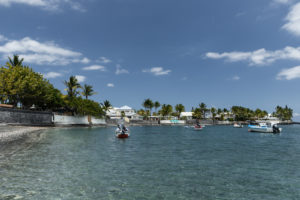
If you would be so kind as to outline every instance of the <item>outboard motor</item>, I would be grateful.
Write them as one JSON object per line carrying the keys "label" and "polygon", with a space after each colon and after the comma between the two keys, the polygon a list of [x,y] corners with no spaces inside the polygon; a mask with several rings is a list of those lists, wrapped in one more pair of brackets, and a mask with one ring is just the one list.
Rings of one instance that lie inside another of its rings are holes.
{"label": "outboard motor", "polygon": [[280,133],[280,132],[279,128],[275,125],[272,126],[273,130],[273,133],[277,134],[275,133]]}

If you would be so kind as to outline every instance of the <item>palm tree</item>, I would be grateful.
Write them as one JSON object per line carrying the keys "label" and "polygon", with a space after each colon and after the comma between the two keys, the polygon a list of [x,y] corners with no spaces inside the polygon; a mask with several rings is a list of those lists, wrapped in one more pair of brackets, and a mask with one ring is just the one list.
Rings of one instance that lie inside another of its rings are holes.
{"label": "palm tree", "polygon": [[107,100],[105,100],[102,105],[104,110],[107,111],[112,107],[111,103]]}
{"label": "palm tree", "polygon": [[160,111],[161,115],[165,117],[165,116],[169,116],[173,111],[173,110],[172,106],[168,104],[169,105],[163,104],[161,110]]}
{"label": "palm tree", "polygon": [[217,111],[218,116],[219,115],[222,114],[222,109],[218,108]]}
{"label": "palm tree", "polygon": [[8,56],[9,62],[12,66],[22,66],[22,63],[24,59],[25,58],[19,59],[19,56],[17,55],[13,55],[13,59],[12,59],[9,57]]}
{"label": "palm tree", "polygon": [[202,114],[202,117],[204,120],[205,116],[206,111],[207,113],[207,108],[205,103],[201,102],[203,103],[199,104],[199,107]]}
{"label": "palm tree", "polygon": [[185,111],[185,107],[181,104],[178,104],[176,105],[175,106],[176,113],[179,119],[180,116],[180,113]]}
{"label": "palm tree", "polygon": [[68,96],[70,98],[76,97],[78,94],[78,93],[77,89],[80,88],[81,88],[81,86],[78,82],[78,81],[75,76],[71,76],[69,79],[69,81],[64,81],[64,83],[67,88],[64,90],[67,90]]}
{"label": "palm tree", "polygon": [[150,113],[151,116],[151,111],[154,106],[154,105],[151,99],[149,98],[147,99],[145,99],[142,105],[143,105],[143,106],[146,110],[148,107],[148,109]]}
{"label": "palm tree", "polygon": [[84,85],[82,89],[83,89],[82,95],[85,96],[86,99],[88,99],[88,97],[93,95],[96,94],[92,88],[92,86],[90,85],[84,84]]}
{"label": "palm tree", "polygon": [[212,114],[213,123],[214,123],[216,115],[216,110],[217,112],[216,108],[212,107],[210,110]]}
{"label": "palm tree", "polygon": [[195,108],[193,111],[193,118],[196,118],[198,120],[202,118],[202,113],[200,109],[201,108]]}
{"label": "palm tree", "polygon": [[257,108],[254,112],[256,118],[259,119],[261,117],[262,113],[262,111],[261,110]]}
{"label": "palm tree", "polygon": [[160,106],[160,103],[157,101],[154,102],[155,112],[157,112],[157,110]]}

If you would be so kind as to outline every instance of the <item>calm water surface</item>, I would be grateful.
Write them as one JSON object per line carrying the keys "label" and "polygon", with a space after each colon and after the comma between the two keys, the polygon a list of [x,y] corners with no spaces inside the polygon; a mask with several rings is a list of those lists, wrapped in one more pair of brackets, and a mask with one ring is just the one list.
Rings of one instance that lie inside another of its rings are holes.
{"label": "calm water surface", "polygon": [[125,199],[129,200],[158,199],[203,199],[207,200],[224,199],[248,200],[253,199],[275,200],[300,199],[300,126],[284,126],[283,134],[279,135],[252,133],[247,132],[247,128],[237,129],[227,126],[207,127],[202,131],[195,131],[181,127],[131,127],[131,138],[124,140],[118,139],[113,135],[114,128],[85,128],[51,129],[42,134],[40,141],[13,144],[1,147],[0,156],[0,199],[66,199],[70,200],[83,199]]}

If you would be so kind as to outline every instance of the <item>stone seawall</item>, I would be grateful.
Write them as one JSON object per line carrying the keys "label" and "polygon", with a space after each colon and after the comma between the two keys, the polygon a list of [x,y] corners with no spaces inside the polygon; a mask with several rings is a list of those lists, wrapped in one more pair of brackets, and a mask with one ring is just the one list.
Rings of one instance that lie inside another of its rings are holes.
{"label": "stone seawall", "polygon": [[37,126],[53,126],[52,117],[52,112],[46,112],[36,111],[24,110],[8,108],[1,108],[0,106],[0,123],[15,125]]}

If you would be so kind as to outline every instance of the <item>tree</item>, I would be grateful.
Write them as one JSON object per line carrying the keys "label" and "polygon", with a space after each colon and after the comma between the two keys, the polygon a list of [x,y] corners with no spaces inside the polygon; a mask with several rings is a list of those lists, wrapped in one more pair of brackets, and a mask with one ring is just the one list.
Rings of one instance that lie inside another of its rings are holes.
{"label": "tree", "polygon": [[261,117],[262,113],[262,111],[261,110],[257,108],[254,112],[256,118],[259,119]]}
{"label": "tree", "polygon": [[105,115],[105,113],[98,102],[93,101],[88,99],[84,99],[81,97],[76,97],[78,98],[74,98],[70,101],[69,102],[69,107],[73,108],[73,112],[79,115],[89,115],[99,117],[101,117]]}
{"label": "tree", "polygon": [[154,105],[151,99],[149,98],[147,99],[145,99],[143,103],[144,104],[142,104],[146,111],[146,109],[148,109],[151,116],[151,111],[154,106]]}
{"label": "tree", "polygon": [[210,110],[212,114],[212,116],[213,122],[215,120],[216,114],[216,110],[217,112],[216,108],[212,107]]}
{"label": "tree", "polygon": [[82,87],[83,92],[82,90],[82,94],[87,100],[88,98],[88,97],[93,95],[96,94],[93,89],[91,85],[84,84],[83,89]]}
{"label": "tree", "polygon": [[107,100],[105,100],[102,105],[103,109],[103,110],[107,112],[112,106],[110,102]]}
{"label": "tree", "polygon": [[157,110],[160,106],[160,103],[157,101],[154,102],[155,112],[157,112]]}
{"label": "tree", "polygon": [[179,119],[180,116],[180,113],[185,111],[185,107],[181,104],[177,104],[178,105],[175,105],[176,115]]}
{"label": "tree", "polygon": [[142,109],[141,109],[137,111],[137,114],[144,117],[142,118],[145,119],[146,119],[149,114],[149,111],[148,110],[146,111]]}
{"label": "tree", "polygon": [[19,104],[24,108],[28,108],[34,105],[39,108],[44,110],[47,109],[52,109],[62,107],[64,104],[62,98],[62,94],[56,89],[39,73],[34,72],[30,67],[26,66],[22,66],[18,65],[14,66],[9,62],[7,62],[6,66],[0,68],[0,88],[1,100],[2,102],[14,105],[15,107]]}
{"label": "tree", "polygon": [[217,114],[220,115],[222,114],[222,109],[218,108],[217,110]]}
{"label": "tree", "polygon": [[17,55],[13,55],[13,59],[12,59],[9,57],[8,56],[9,62],[8,63],[12,66],[22,66],[22,65],[24,58],[20,59],[19,60],[19,56]]}
{"label": "tree", "polygon": [[173,107],[172,106],[168,104],[169,105],[163,104],[160,111],[160,114],[165,117],[165,116],[169,116],[173,111]]}
{"label": "tree", "polygon": [[64,81],[64,83],[67,88],[65,90],[67,91],[69,99],[70,98],[72,98],[77,96],[79,92],[77,90],[82,87],[81,86],[78,82],[77,78],[74,76],[70,76],[69,81]]}
{"label": "tree", "polygon": [[204,119],[205,117],[205,113],[207,112],[207,108],[205,103],[201,102],[203,103],[199,104],[200,112],[202,113],[202,117],[200,118]]}
{"label": "tree", "polygon": [[198,120],[202,118],[202,113],[200,109],[201,108],[195,108],[193,112],[193,118],[198,119]]}
{"label": "tree", "polygon": [[277,117],[281,120],[291,120],[293,116],[293,110],[286,105],[284,108],[280,106],[277,106],[275,112],[272,114]]}
{"label": "tree", "polygon": [[238,121],[242,121],[251,120],[255,119],[255,112],[248,108],[247,108],[240,106],[233,106],[231,109],[232,112],[235,116],[235,120]]}

